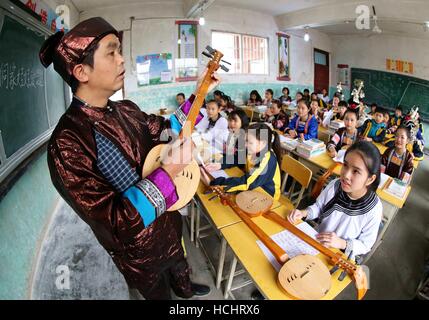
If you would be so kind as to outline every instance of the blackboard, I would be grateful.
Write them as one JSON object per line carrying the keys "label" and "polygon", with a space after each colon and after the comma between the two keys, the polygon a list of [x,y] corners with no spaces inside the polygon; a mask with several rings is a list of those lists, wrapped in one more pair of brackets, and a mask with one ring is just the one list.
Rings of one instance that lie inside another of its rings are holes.
{"label": "blackboard", "polygon": [[404,75],[388,72],[365,69],[351,68],[352,85],[356,79],[364,80],[364,84],[365,100],[368,104],[374,102],[383,107],[393,110],[396,106],[401,105],[406,111],[415,105],[419,107],[419,111],[421,116],[425,121],[429,121],[429,81]]}
{"label": "blackboard", "polygon": [[64,83],[52,66],[46,70],[41,64],[38,57],[38,53],[47,35],[14,17],[0,12],[0,133],[6,159],[11,156],[33,140],[55,126],[59,118],[65,112],[65,104]]}

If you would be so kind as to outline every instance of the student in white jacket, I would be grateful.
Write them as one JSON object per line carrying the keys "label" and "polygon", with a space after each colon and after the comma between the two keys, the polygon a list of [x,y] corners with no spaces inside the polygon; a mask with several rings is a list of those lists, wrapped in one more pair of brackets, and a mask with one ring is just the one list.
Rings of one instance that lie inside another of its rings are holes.
{"label": "student in white jacket", "polygon": [[220,113],[220,107],[218,103],[214,100],[210,100],[206,105],[205,113],[202,113],[204,116],[202,120],[196,126],[197,131],[201,134],[201,138],[209,142],[211,146],[213,146],[217,149],[222,150],[224,142],[226,142],[228,135],[228,123],[227,119],[223,117]]}
{"label": "student in white jacket", "polygon": [[293,210],[287,218],[293,223],[302,218],[306,218],[310,220],[318,219],[319,225],[317,238],[324,246],[342,250],[348,255],[353,250],[352,257],[363,255],[369,252],[376,241],[382,217],[382,204],[376,192],[380,179],[380,154],[377,148],[371,142],[359,141],[352,145],[346,152],[340,178],[332,181],[321,193],[314,204],[304,210]]}

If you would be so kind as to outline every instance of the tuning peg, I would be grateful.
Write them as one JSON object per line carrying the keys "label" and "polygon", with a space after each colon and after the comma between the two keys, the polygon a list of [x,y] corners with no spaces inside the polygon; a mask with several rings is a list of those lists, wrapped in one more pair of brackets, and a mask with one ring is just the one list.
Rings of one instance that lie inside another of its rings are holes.
{"label": "tuning peg", "polygon": [[210,201],[211,201],[219,197],[219,195],[217,194],[212,197],[207,200]]}
{"label": "tuning peg", "polygon": [[220,67],[223,71],[227,72],[230,70],[223,65],[220,65]]}
{"label": "tuning peg", "polygon": [[206,49],[210,54],[213,54],[217,51],[215,50],[210,46],[208,45],[207,44]]}
{"label": "tuning peg", "polygon": [[222,59],[221,62],[223,62],[229,65],[230,65],[232,64]]}
{"label": "tuning peg", "polygon": [[214,57],[212,55],[208,53],[203,51],[202,54],[207,57],[211,59]]}

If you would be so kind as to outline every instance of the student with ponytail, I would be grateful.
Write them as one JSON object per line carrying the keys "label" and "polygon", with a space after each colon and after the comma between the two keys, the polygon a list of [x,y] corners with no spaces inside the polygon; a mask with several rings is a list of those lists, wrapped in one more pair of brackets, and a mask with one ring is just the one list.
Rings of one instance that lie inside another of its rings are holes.
{"label": "student with ponytail", "polygon": [[281,160],[281,147],[279,137],[277,133],[271,130],[269,126],[263,123],[256,123],[249,126],[247,133],[247,150],[248,154],[245,166],[245,174],[240,177],[222,178],[224,177],[217,178],[211,181],[204,169],[201,170],[203,182],[207,185],[222,185],[226,186],[225,191],[230,192],[250,190],[261,187],[276,200],[280,197],[280,191],[281,177],[279,164]]}

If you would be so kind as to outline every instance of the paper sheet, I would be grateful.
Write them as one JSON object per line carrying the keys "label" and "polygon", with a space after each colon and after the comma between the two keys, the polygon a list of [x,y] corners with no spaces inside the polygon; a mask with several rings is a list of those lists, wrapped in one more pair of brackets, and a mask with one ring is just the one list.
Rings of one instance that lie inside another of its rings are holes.
{"label": "paper sheet", "polygon": [[337,152],[337,156],[332,159],[336,162],[344,163],[344,158],[346,151],[345,149],[342,149]]}
{"label": "paper sheet", "polygon": [[215,171],[210,173],[215,179],[220,177],[229,178],[229,175],[223,170],[217,170],[219,171]]}
{"label": "paper sheet", "polygon": [[[270,237],[288,254],[288,256],[291,258],[301,254],[317,255],[320,252],[306,243],[290,232],[285,230]],[[281,266],[266,246],[259,240],[256,242],[270,262],[277,271],[280,271]],[[295,226],[310,236],[315,239],[317,232],[314,228],[312,228],[307,222],[303,222]]]}

